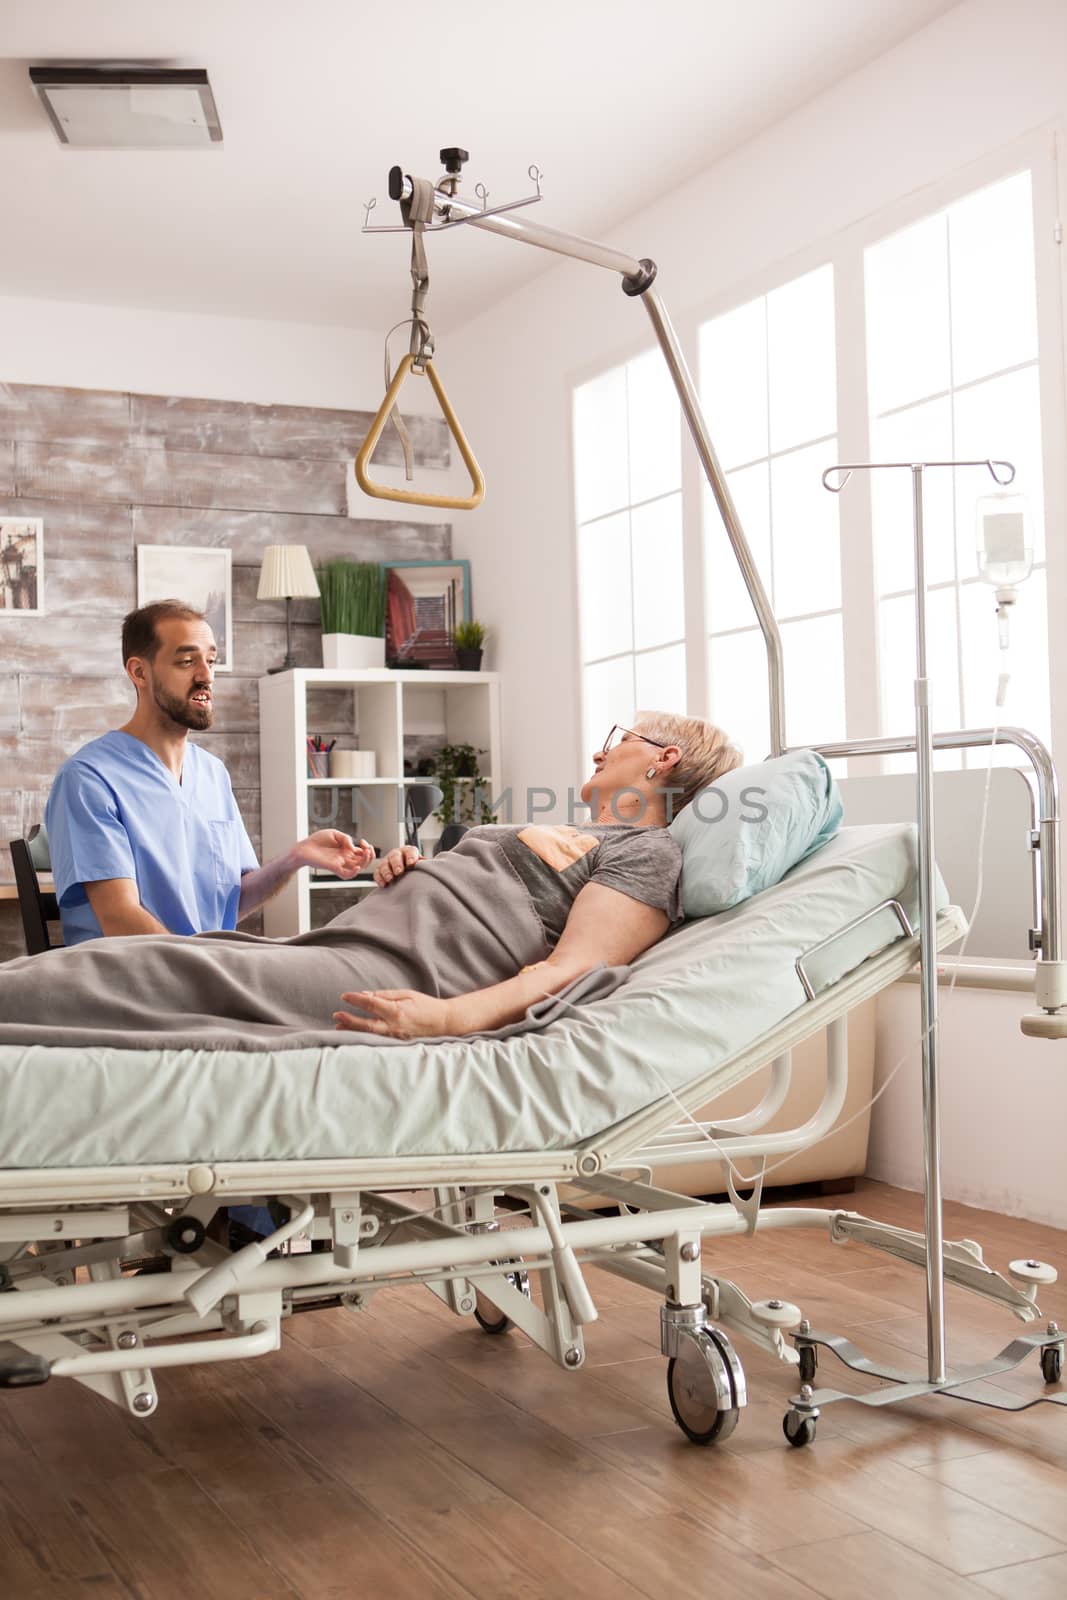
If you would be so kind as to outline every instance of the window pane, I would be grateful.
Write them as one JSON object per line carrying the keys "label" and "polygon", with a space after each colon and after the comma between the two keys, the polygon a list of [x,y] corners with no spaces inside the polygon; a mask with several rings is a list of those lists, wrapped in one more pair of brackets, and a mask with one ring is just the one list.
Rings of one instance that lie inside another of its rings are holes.
{"label": "window pane", "polygon": [[878,243],[865,252],[868,370],[872,412],[876,414],[948,389],[951,375],[949,338],[947,225],[943,211]]}
{"label": "window pane", "polygon": [[[903,469],[869,473],[878,593],[882,594],[912,589],[915,583],[911,473]],[[873,460],[904,462],[953,459],[952,408],[948,395],[873,421],[871,435]],[[938,469],[925,475],[923,499],[927,579],[930,584],[953,580],[955,576],[953,473]],[[854,480],[847,492],[856,492],[861,486]]]}
{"label": "window pane", "polygon": [[948,212],[954,379],[959,384],[1038,357],[1032,200],[1030,172],[1025,172],[973,194],[952,206]]}
{"label": "window pane", "polygon": [[[914,597],[909,595],[880,602],[882,734],[907,735],[915,731],[914,681],[916,676]],[[930,592],[927,597],[927,668],[931,682],[933,731],[952,731],[960,726],[957,628],[954,586]],[[915,771],[915,755],[888,758],[889,771]],[[936,752],[935,764],[939,769],[960,767],[958,752]]]}
{"label": "window pane", "polygon": [[[1035,366],[965,389],[954,396],[956,454],[965,459],[999,458],[1010,461],[1017,470],[1012,489],[1026,495],[1033,524],[1035,562],[1043,561],[1045,548],[1041,431],[1038,370]],[[975,514],[977,499],[996,488],[988,474],[976,468],[956,472],[958,555],[960,578],[967,578],[977,573]]]}
{"label": "window pane", "polygon": [[629,513],[623,513],[579,529],[579,587],[582,659],[588,661],[630,650],[633,644]]}
{"label": "window pane", "polygon": [[841,604],[839,525],[839,497],[824,489],[820,473],[836,459],[836,441],[827,441],[773,460],[771,466],[772,541],[774,561],[774,608],[779,617],[833,609]]}
{"label": "window pane", "polygon": [[700,331],[699,346],[701,398],[716,453],[724,469],[768,454],[766,307],[764,296],[704,324]]}
{"label": "window pane", "polygon": [[783,624],[781,628],[785,673],[786,699],[786,733],[789,744],[824,743],[845,737],[845,687],[841,619],[838,615]]}
{"label": "window pane", "polygon": [[633,657],[628,655],[617,660],[602,662],[583,669],[585,756],[599,749],[610,728],[616,723],[631,727],[636,703],[633,674]]}
{"label": "window pane", "polygon": [[622,366],[579,387],[574,393],[574,449],[577,519],[580,523],[626,506],[628,498],[626,372]]}
{"label": "window pane", "polygon": [[630,504],[634,504],[679,488],[681,480],[680,412],[676,392],[659,347],[627,365]]}
{"label": "window pane", "polygon": [[[718,509],[709,489],[705,488],[704,503],[706,616],[709,629],[716,632],[750,625],[754,617],[752,605]],[[773,591],[770,546],[770,500],[768,463],[762,462],[728,474],[728,485],[749,546],[768,595]]]}
{"label": "window pane", "polygon": [[770,440],[771,449],[777,451],[836,431],[836,369],[833,274],[829,264],[770,293],[767,298]]}
{"label": "window pane", "polygon": [[[1041,569],[1019,588],[1019,599],[1010,618],[1010,646],[1006,668],[1011,674],[1005,707],[999,711],[999,723],[1023,726],[1049,744],[1050,738],[1047,590],[1045,572]],[[998,679],[1002,667],[994,589],[980,581],[960,588],[964,693],[964,727],[989,726],[998,716],[995,701]],[[997,764],[1017,766],[1025,762],[1021,754],[1012,747],[997,747]],[[967,765],[983,769],[988,763],[988,750],[968,752]]]}
{"label": "window pane", "polygon": [[687,707],[685,644],[677,644],[667,648],[637,655],[635,659],[636,691],[636,705],[638,710],[655,710],[684,713]]}
{"label": "window pane", "polygon": [[641,649],[684,638],[685,633],[681,494],[675,494],[634,510],[630,513],[633,552],[634,622],[634,648]]}
{"label": "window pane", "polygon": [[770,753],[767,660],[762,633],[755,629],[710,639],[708,646],[708,663],[710,719],[723,728],[744,753],[745,760],[750,763],[762,760]]}

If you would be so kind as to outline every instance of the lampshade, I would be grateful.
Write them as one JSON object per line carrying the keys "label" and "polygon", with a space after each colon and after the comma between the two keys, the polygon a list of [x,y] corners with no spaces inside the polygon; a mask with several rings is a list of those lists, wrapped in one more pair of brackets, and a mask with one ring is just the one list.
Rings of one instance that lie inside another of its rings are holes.
{"label": "lampshade", "polygon": [[302,545],[268,546],[265,551],[257,593],[257,599],[274,599],[318,596],[319,589],[307,547]]}

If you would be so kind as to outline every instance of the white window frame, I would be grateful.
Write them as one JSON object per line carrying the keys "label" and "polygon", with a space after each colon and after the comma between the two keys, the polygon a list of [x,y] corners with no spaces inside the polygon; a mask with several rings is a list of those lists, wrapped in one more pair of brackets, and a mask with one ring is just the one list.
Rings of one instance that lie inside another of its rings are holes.
{"label": "white window frame", "polygon": [[[677,330],[688,362],[698,382],[698,330],[703,324],[826,264],[833,268],[836,318],[838,445],[840,460],[870,459],[864,284],[864,249],[969,194],[1027,168],[1032,182],[1049,617],[1067,616],[1067,478],[1064,313],[1064,252],[1060,219],[1067,216],[1067,164],[1059,161],[1066,125],[1058,121],[1026,135],[799,252],[768,266],[677,317]],[[872,657],[871,640],[880,637],[868,475],[855,476],[840,500],[841,573],[847,738],[874,737],[880,728],[881,702],[877,650]],[[687,446],[682,453],[682,510],[688,700],[695,714],[708,714],[712,701],[707,674],[703,513],[704,479],[695,450]],[[1067,758],[1067,630],[1049,626],[1049,660],[1052,749]],[[648,336],[572,378],[569,390],[651,348]],[[849,775],[881,771],[882,762],[869,758],[849,762]],[[573,520],[573,572],[578,592],[577,518]],[[581,660],[576,608],[574,660]]]}

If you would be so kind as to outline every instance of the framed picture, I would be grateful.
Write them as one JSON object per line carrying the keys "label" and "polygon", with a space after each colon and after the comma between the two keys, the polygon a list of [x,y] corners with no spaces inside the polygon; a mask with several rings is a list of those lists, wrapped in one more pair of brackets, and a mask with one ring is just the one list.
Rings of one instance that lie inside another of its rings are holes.
{"label": "framed picture", "polygon": [[466,560],[438,561],[385,562],[387,582],[386,658],[388,666],[399,667],[422,665],[431,668],[455,668],[456,662],[453,635],[456,622],[471,619],[470,563]]}
{"label": "framed picture", "polygon": [[23,519],[0,517],[0,617],[44,615],[43,562],[43,520],[39,518]]}
{"label": "framed picture", "polygon": [[231,671],[233,666],[231,552],[229,548],[137,545],[137,602],[139,607],[164,599],[177,599],[204,613],[215,637],[218,652],[216,671]]}

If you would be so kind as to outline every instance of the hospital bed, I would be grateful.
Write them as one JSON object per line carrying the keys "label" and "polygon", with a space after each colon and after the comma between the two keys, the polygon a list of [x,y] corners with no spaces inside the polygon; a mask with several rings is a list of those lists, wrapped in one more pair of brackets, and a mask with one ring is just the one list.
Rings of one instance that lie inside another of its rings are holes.
{"label": "hospital bed", "polygon": [[[669,1396],[680,1427],[699,1443],[727,1437],[746,1402],[745,1374],[732,1340],[738,1336],[777,1356],[803,1380],[784,1423],[793,1444],[813,1437],[817,1408],[811,1387],[817,1341],[799,1308],[783,1297],[754,1301],[714,1269],[714,1238],[796,1226],[821,1229],[839,1243],[853,1238],[922,1264],[923,1238],[843,1211],[760,1205],[763,1170],[823,1136],[838,1121],[847,1079],[847,1014],[916,964],[916,835],[910,826],[847,828],[773,887],[725,913],[683,925],[636,961],[621,986],[585,979],[588,991],[547,1026],[506,1039],[248,1052],[155,1051],[4,1047],[0,1059],[0,1383],[14,1387],[69,1376],[143,1417],[155,1410],[160,1368],[262,1356],[277,1348],[285,1319],[327,1304],[359,1312],[381,1288],[414,1281],[490,1332],[517,1326],[567,1370],[583,1366],[586,1329],[596,1321],[595,1269],[640,1283],[658,1297]],[[801,1128],[766,1133],[788,1085],[790,1048],[826,1029],[827,1075],[823,1103]],[[946,1246],[946,1274],[1029,1322],[1037,1317],[1033,1284],[1016,1284],[985,1267],[976,1245]],[[266,1200],[284,1221],[268,1239],[229,1255],[209,1235],[219,1207]],[[729,1159],[730,1198],[704,1202],[651,1184],[649,1168]],[[718,1126],[692,1113],[770,1061],[775,1068],[759,1106]],[[964,918],[941,894],[936,937],[943,948],[964,933]],[[315,1252],[295,1248],[298,1238],[324,1242]]]}

